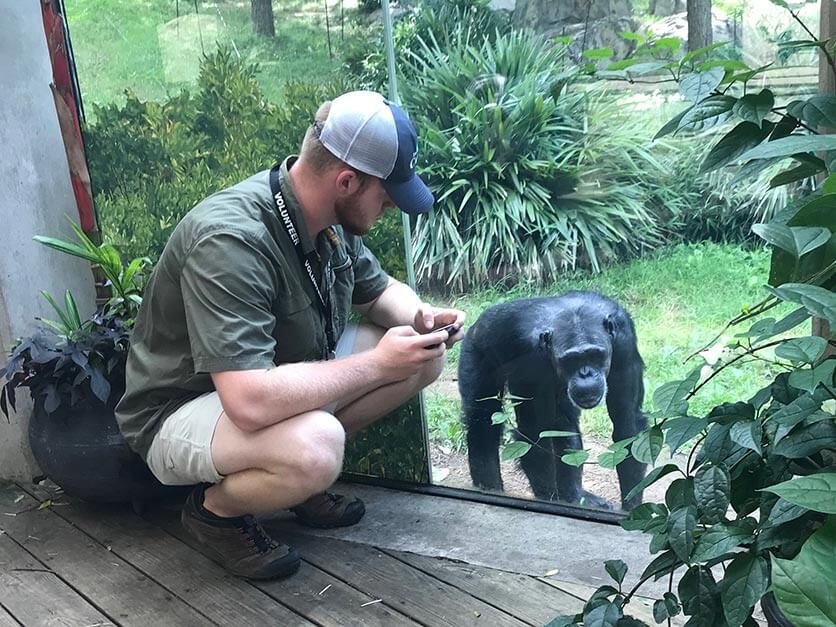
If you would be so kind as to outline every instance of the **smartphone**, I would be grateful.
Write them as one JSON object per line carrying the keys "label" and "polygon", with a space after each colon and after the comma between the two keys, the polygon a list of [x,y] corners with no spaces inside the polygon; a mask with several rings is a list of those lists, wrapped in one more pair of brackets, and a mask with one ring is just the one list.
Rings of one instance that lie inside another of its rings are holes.
{"label": "smartphone", "polygon": [[[454,334],[458,331],[460,327],[455,323],[453,323],[427,332],[430,333],[434,333],[440,331],[448,331],[448,338]],[[432,349],[436,348],[439,344],[434,344],[423,348],[427,349]]]}

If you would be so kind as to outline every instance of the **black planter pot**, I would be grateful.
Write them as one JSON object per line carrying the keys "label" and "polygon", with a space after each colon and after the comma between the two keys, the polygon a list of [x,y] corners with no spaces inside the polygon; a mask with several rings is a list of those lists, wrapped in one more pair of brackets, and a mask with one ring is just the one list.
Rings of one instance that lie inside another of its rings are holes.
{"label": "black planter pot", "polygon": [[164,486],[155,478],[139,455],[131,450],[119,430],[112,408],[97,402],[86,401],[71,408],[61,407],[51,414],[47,414],[40,402],[36,402],[29,426],[29,441],[34,455],[44,474],[71,496],[98,503],[132,503],[137,510],[148,502],[184,494],[188,489],[181,486]]}
{"label": "black planter pot", "polygon": [[768,627],[795,627],[783,614],[779,608],[772,592],[769,592],[761,598],[761,607],[767,622]]}

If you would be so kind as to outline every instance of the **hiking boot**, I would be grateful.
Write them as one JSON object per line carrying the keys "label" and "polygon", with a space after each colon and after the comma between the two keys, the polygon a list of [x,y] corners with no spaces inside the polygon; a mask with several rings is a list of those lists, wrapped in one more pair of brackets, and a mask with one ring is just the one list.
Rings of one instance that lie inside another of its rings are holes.
{"label": "hiking boot", "polygon": [[241,577],[252,579],[269,579],[288,576],[295,572],[300,564],[300,556],[294,548],[279,543],[272,538],[251,515],[228,518],[217,517],[202,506],[204,490],[204,486],[199,486],[190,493],[182,510],[181,521],[186,531],[199,542],[204,552],[231,573]]}
{"label": "hiking boot", "polygon": [[301,504],[291,508],[299,522],[307,526],[319,528],[330,528],[354,525],[362,518],[365,512],[365,506],[360,499],[327,492],[322,492],[311,497]]}

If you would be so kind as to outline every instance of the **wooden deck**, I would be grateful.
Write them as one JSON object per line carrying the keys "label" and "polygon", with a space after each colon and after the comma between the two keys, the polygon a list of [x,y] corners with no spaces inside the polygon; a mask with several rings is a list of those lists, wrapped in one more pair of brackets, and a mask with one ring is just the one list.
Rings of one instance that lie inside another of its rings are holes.
{"label": "wooden deck", "polygon": [[[77,502],[34,485],[0,485],[0,627],[15,625],[68,625],[84,627],[111,625],[315,625],[328,626],[363,625],[481,625],[500,626],[543,625],[556,615],[578,612],[589,589],[582,586],[441,559],[309,535],[293,523],[280,523],[282,539],[298,547],[305,559],[298,573],[288,579],[257,583],[231,577],[190,545],[179,524],[179,512],[171,506],[137,515],[128,507],[99,507]],[[650,614],[646,601],[641,608],[645,618]]]}

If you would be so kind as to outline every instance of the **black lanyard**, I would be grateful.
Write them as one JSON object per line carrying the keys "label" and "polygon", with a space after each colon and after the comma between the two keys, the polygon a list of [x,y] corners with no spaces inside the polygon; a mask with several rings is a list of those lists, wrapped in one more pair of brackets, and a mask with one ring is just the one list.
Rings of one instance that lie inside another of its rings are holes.
{"label": "black lanyard", "polygon": [[269,179],[272,194],[281,221],[297,253],[299,259],[307,274],[317,296],[323,318],[325,328],[327,345],[327,359],[335,357],[336,341],[332,324],[332,312],[330,304],[330,292],[328,291],[323,295],[312,268],[311,258],[315,253],[306,256],[302,250],[300,239],[296,228],[287,209],[279,182],[279,173],[280,165],[276,165],[270,170]]}

